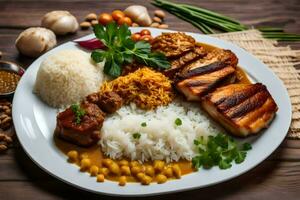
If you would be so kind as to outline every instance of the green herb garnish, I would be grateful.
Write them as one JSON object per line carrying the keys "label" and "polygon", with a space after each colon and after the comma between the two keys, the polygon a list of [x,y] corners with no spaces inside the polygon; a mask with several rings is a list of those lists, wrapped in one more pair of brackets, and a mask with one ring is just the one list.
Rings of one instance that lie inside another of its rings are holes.
{"label": "green herb garnish", "polygon": [[146,122],[145,122],[141,123],[142,128],[143,127],[146,127],[147,126]]}
{"label": "green herb garnish", "polygon": [[180,118],[176,118],[175,123],[177,126],[181,126],[182,124],[182,120]]}
{"label": "green herb garnish", "polygon": [[86,112],[85,111],[85,110],[80,107],[81,106],[77,104],[73,104],[72,106],[71,104],[71,109],[75,115],[75,122],[76,124],[80,124],[81,122],[82,117],[84,116]]}
{"label": "green herb garnish", "polygon": [[233,160],[237,164],[241,163],[245,160],[247,153],[246,151],[252,148],[249,143],[244,143],[241,149],[235,140],[231,137],[227,135],[223,134],[219,134],[216,136],[210,136],[205,139],[202,136],[199,140],[194,140],[194,143],[197,147],[198,155],[193,158],[192,161],[193,166],[197,169],[201,167],[208,169],[218,165],[220,169],[226,169],[231,168]]}
{"label": "green herb garnish", "polygon": [[134,139],[139,139],[141,136],[141,134],[139,133],[135,133],[132,135]]}
{"label": "green herb garnish", "polygon": [[105,60],[104,73],[105,73],[113,77],[117,77],[121,75],[122,71],[122,65],[125,64],[131,63],[135,61],[144,65],[156,68],[166,69],[170,67],[170,64],[167,60],[164,54],[157,52],[151,52],[151,47],[149,43],[145,41],[141,41],[135,42],[131,39],[131,32],[126,24],[118,27],[116,23],[110,23],[105,27],[98,24],[94,26],[94,32],[97,38],[103,42],[107,49],[103,50],[98,49],[93,51],[91,55],[92,59],[97,63],[101,62]]}

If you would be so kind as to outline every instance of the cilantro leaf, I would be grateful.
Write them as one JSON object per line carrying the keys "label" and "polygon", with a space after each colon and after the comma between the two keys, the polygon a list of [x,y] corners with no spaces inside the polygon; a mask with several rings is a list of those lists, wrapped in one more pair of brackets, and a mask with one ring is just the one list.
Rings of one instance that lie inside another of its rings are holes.
{"label": "cilantro leaf", "polygon": [[146,122],[145,122],[141,123],[142,128],[143,127],[146,127],[147,126]]}
{"label": "cilantro leaf", "polygon": [[151,46],[148,42],[144,41],[140,41],[135,43],[131,38],[131,33],[127,25],[117,26],[117,23],[110,23],[105,27],[99,24],[95,25],[93,29],[96,37],[100,40],[105,44],[106,48],[105,50],[94,50],[91,55],[91,58],[97,63],[101,62],[104,60],[106,61],[103,72],[113,77],[119,77],[122,73],[122,66],[127,63],[131,63],[134,61],[145,65],[151,67],[166,69],[170,67],[170,64],[167,60],[164,54],[156,52],[151,52]]}
{"label": "cilantro leaf", "polygon": [[98,49],[98,50],[93,51],[91,55],[92,59],[97,63],[102,62],[106,57],[106,52],[103,50]]}
{"label": "cilantro leaf", "polygon": [[80,124],[81,122],[82,117],[84,116],[86,112],[84,112],[86,111],[79,106],[81,105],[76,104],[72,104],[74,105],[70,105],[72,106],[70,107],[75,116],[75,122],[76,124]]}
{"label": "cilantro leaf", "polygon": [[251,150],[251,146],[248,142],[243,144],[242,148],[240,148],[237,142],[231,137],[227,135],[223,134],[219,134],[215,136],[209,136],[205,141],[203,137],[194,140],[194,143],[197,147],[198,153],[192,160],[193,165],[196,169],[201,167],[209,169],[214,166],[219,166],[220,169],[226,169],[231,168],[233,160],[237,164],[242,163],[245,159],[247,155],[246,150]]}

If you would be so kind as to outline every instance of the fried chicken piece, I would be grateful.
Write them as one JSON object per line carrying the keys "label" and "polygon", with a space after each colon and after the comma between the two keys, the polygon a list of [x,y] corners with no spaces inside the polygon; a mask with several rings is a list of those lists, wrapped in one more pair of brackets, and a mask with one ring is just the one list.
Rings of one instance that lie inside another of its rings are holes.
{"label": "fried chicken piece", "polygon": [[163,53],[166,57],[170,58],[179,57],[184,53],[194,49],[195,45],[195,40],[194,38],[190,36],[180,32],[175,32],[177,33],[164,33],[156,37],[151,41],[152,51],[157,51]]}
{"label": "fried chicken piece", "polygon": [[230,133],[236,136],[243,137],[256,134],[261,130],[268,127],[269,124],[273,119],[278,108],[274,100],[267,89],[264,85],[260,83],[254,84],[233,84],[222,87],[217,89],[203,98],[202,105],[205,110],[217,121],[221,123]]}

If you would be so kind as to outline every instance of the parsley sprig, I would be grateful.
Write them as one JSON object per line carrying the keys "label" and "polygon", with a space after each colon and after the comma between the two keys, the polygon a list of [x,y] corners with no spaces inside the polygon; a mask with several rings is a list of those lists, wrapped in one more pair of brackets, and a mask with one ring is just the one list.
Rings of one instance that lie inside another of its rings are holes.
{"label": "parsley sprig", "polygon": [[193,166],[197,169],[201,167],[208,169],[218,165],[220,169],[226,169],[231,168],[233,160],[237,164],[242,163],[245,159],[247,154],[246,150],[247,151],[251,149],[251,144],[245,143],[240,147],[236,141],[231,137],[227,135],[223,134],[219,134],[216,136],[209,136],[206,140],[202,137],[198,140],[194,140],[194,143],[197,147],[198,151],[198,155],[193,158],[192,161]]}
{"label": "parsley sprig", "polygon": [[71,104],[71,109],[75,115],[75,122],[76,124],[80,124],[81,122],[82,117],[84,116],[86,112],[85,111],[85,110],[80,107],[81,106],[77,104],[73,104],[72,106]]}
{"label": "parsley sprig", "polygon": [[151,67],[165,69],[169,68],[170,64],[167,60],[164,54],[157,52],[151,52],[151,46],[148,42],[142,41],[134,42],[131,38],[131,32],[127,25],[117,26],[116,23],[110,23],[105,27],[98,24],[94,26],[94,32],[97,38],[103,42],[107,48],[105,50],[99,49],[93,51],[91,55],[92,59],[97,63],[101,62],[105,60],[104,73],[105,73],[113,77],[117,77],[121,75],[122,71],[122,65],[127,63],[131,63],[135,60],[137,62]]}

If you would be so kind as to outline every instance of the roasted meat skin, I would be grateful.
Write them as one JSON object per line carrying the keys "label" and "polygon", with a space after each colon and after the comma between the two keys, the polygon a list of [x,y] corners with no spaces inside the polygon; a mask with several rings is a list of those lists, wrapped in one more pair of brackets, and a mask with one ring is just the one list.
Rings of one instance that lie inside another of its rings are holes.
{"label": "roasted meat skin", "polygon": [[204,97],[201,103],[203,107],[215,120],[219,122],[231,133],[236,136],[243,137],[256,134],[261,130],[268,127],[269,124],[273,119],[278,108],[274,100],[267,89],[264,85],[260,83],[254,84],[233,84],[218,88],[213,92]]}
{"label": "roasted meat skin", "polygon": [[70,107],[65,110],[57,115],[57,123],[55,131],[55,135],[67,141],[80,146],[86,146],[84,147],[90,146],[96,143],[100,138],[100,130],[103,124],[104,119],[105,115],[97,105],[86,101],[81,103],[80,107],[85,111],[85,115],[81,118],[81,122],[78,124],[76,122],[74,113]]}
{"label": "roasted meat skin", "polygon": [[236,69],[238,60],[234,53],[229,50],[216,49],[208,53],[207,56],[192,63],[187,66],[179,73],[175,76],[174,81],[176,87],[180,92],[184,94],[188,101],[200,101],[202,97],[215,89],[215,88],[235,82],[236,76]]}
{"label": "roasted meat skin", "polygon": [[199,45],[196,45],[195,48],[185,53],[179,57],[173,59],[169,59],[169,61],[171,65],[171,67],[163,72],[164,74],[170,78],[173,78],[175,74],[185,67],[187,65],[194,61],[204,57],[207,53],[203,47]]}
{"label": "roasted meat skin", "polygon": [[110,91],[112,92],[99,93],[95,93],[91,94],[86,97],[86,100],[92,103],[96,104],[105,112],[110,114],[115,112],[119,109],[120,109],[123,104],[123,99],[117,93]]}

